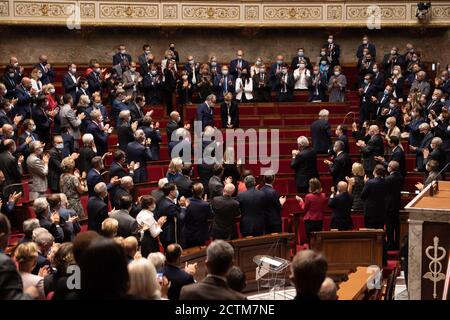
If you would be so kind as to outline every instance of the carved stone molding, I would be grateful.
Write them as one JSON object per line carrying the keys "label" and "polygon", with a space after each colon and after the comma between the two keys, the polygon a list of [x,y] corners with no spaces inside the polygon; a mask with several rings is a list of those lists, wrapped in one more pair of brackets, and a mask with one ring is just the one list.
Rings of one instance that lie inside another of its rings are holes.
{"label": "carved stone molding", "polygon": [[322,14],[323,6],[292,6],[288,7],[270,6],[264,6],[264,20],[317,20],[322,19]]}
{"label": "carved stone molding", "polygon": [[62,0],[0,0],[0,24],[14,24],[63,25],[67,18],[79,12],[80,25],[93,26],[99,25],[106,26],[162,26],[231,27],[235,25],[241,27],[298,27],[367,27],[367,20],[379,16],[379,25],[385,27],[413,27],[430,26],[446,27],[450,26],[450,0],[434,0],[429,17],[421,22],[415,16],[417,0],[380,0],[374,3],[368,3],[363,0],[332,0],[327,1],[309,0],[302,2],[291,0],[220,0],[216,1],[206,0]]}
{"label": "carved stone molding", "polygon": [[128,3],[121,4],[105,3],[107,4],[100,3],[100,18],[119,19],[159,19],[159,9],[158,5],[154,4],[126,4]]}
{"label": "carved stone molding", "polygon": [[240,6],[214,6],[192,5],[183,5],[182,10],[182,15],[183,19],[189,19],[212,20],[210,19],[219,20],[236,20],[240,18]]}

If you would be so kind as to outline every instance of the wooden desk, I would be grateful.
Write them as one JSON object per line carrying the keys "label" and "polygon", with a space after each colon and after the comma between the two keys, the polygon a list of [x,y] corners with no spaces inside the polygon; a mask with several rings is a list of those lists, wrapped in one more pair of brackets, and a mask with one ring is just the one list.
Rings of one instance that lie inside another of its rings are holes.
{"label": "wooden desk", "polygon": [[371,275],[367,271],[368,267],[357,267],[356,272],[350,274],[347,281],[343,282],[339,285],[339,289],[337,293],[338,295],[338,300],[363,300],[364,294],[367,289],[367,281]]}
{"label": "wooden desk", "polygon": [[382,268],[382,257],[384,230],[379,230],[367,229],[369,230],[345,231],[331,231],[313,232],[311,238],[311,248],[324,254],[328,262],[328,275],[336,279],[345,278],[352,271],[361,266],[366,266],[375,265]]}
{"label": "wooden desk", "polygon": [[[257,283],[255,279],[256,273],[256,265],[253,261],[253,257],[257,255],[270,255],[290,260],[290,248],[289,243],[294,237],[294,233],[280,233],[254,237],[249,237],[227,241],[234,247],[234,264],[242,269],[246,276],[247,280],[247,286],[245,291],[253,291],[257,289]],[[198,268],[195,277],[195,281],[200,281],[206,276],[207,272],[205,264],[206,254],[206,246],[191,248],[184,250],[181,259],[181,267],[184,267],[185,263],[198,263]],[[289,272],[287,272],[287,277],[289,276]]]}

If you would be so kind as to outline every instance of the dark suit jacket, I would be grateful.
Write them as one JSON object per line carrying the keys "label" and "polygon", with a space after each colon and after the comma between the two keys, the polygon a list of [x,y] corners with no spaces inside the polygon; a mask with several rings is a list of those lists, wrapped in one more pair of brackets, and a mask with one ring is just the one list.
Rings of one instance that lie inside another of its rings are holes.
{"label": "dark suit jacket", "polygon": [[[68,73],[66,73],[63,77],[62,83],[64,88],[64,93],[66,94],[70,94],[73,98],[74,102],[76,98],[77,86],[78,86],[77,82],[74,82],[70,74]],[[76,78],[76,75],[73,76]]]}
{"label": "dark suit jacket", "polygon": [[233,239],[237,237],[235,225],[234,221],[235,217],[239,216],[240,214],[239,202],[235,200],[229,196],[218,196],[211,200],[211,207],[214,214],[213,222],[211,230],[211,235],[213,239],[223,239],[228,240]]}
{"label": "dark suit jacket", "polygon": [[275,77],[275,85],[274,89],[277,93],[278,98],[282,95],[286,96],[288,100],[293,100],[293,94],[295,83],[294,77],[292,72],[288,72],[287,76],[286,87],[286,93],[282,93],[283,88],[284,90],[284,86],[282,83],[282,76],[281,72],[278,76]]}
{"label": "dark suit jacket", "polygon": [[228,114],[230,117],[230,124],[232,124],[234,129],[239,127],[239,111],[238,104],[235,100],[230,103],[229,112],[227,103],[223,102],[221,105],[221,114],[222,128],[227,128],[228,120]]}
{"label": "dark suit jacket", "polygon": [[11,258],[2,252],[0,252],[0,300],[31,300],[31,297],[22,292],[24,291],[22,279],[17,269],[16,265]]}
{"label": "dark suit jacket", "polygon": [[280,203],[279,198],[280,197],[278,193],[271,185],[265,184],[260,190],[265,194],[266,214],[265,219],[265,223],[266,229],[268,229],[272,232],[282,232],[282,224],[281,215],[282,207]]}
{"label": "dark suit jacket", "polygon": [[177,267],[172,265],[168,264],[161,270],[163,274],[168,280],[170,282],[170,286],[168,290],[168,300],[175,301],[179,300],[180,294],[182,287],[194,283],[194,279],[192,275],[189,274]]}
{"label": "dark suit jacket", "polygon": [[298,56],[293,57],[292,61],[291,62],[291,69],[294,70],[298,68],[300,63],[300,61],[304,61],[307,69],[312,69],[312,64],[311,66],[310,58],[305,56],[300,57],[300,56],[296,55]]}
{"label": "dark suit jacket", "polygon": [[121,178],[125,176],[130,175],[123,167],[123,166],[116,162],[113,162],[110,167],[109,170],[109,175],[111,178],[116,176],[119,178]]}
{"label": "dark suit jacket", "polygon": [[50,117],[46,114],[44,110],[36,107],[32,109],[32,118],[34,121],[36,125],[36,130],[35,132],[38,136],[41,142],[48,143],[50,140],[50,134],[52,121]]}
{"label": "dark suit jacket", "polygon": [[214,127],[214,109],[209,107],[206,103],[201,103],[197,108],[197,115],[196,120],[202,122],[202,128],[203,130],[206,126],[210,126]]}
{"label": "dark suit jacket", "polygon": [[215,198],[214,197],[223,195],[224,184],[223,183],[221,178],[217,176],[212,176],[209,181],[208,186],[209,194],[208,198],[211,199]]}
{"label": "dark suit jacket", "polygon": [[166,197],[164,197],[159,201],[157,211],[156,219],[162,216],[166,216],[168,221],[162,226],[163,231],[160,235],[160,239],[163,244],[175,243],[177,239],[176,238],[176,231],[175,218],[177,218],[177,223],[180,227],[185,214],[185,209],[181,208],[172,201]]}
{"label": "dark suit jacket", "polygon": [[87,174],[89,171],[92,167],[91,163],[92,159],[96,156],[96,154],[92,148],[88,147],[83,147],[79,149],[79,156],[76,162],[77,164],[77,168],[80,170],[81,174],[84,170]]}
{"label": "dark suit jacket", "polygon": [[351,211],[353,203],[353,198],[348,192],[344,192],[333,197],[329,199],[328,205],[332,210],[332,214],[330,226],[331,229],[345,230],[349,230],[353,229],[353,224],[351,216]]}
{"label": "dark suit jacket", "polygon": [[417,168],[422,171],[425,169],[425,165],[423,155],[423,151],[424,149],[428,149],[434,136],[432,132],[430,131],[424,136],[416,150],[416,154]]}
{"label": "dark suit jacket", "polygon": [[183,126],[183,124],[180,120],[180,122],[173,121],[175,120],[169,120],[166,127],[167,138],[169,143],[171,141],[172,133],[179,128]]}
{"label": "dark suit jacket", "polygon": [[119,116],[120,112],[125,110],[129,110],[129,106],[123,102],[118,99],[114,99],[113,103],[112,104],[111,115],[111,119],[117,122],[116,123],[116,124],[121,122],[120,121]]}
{"label": "dark suit jacket", "polygon": [[[331,67],[333,67],[339,64],[340,50],[340,45],[333,43],[333,47],[331,51],[331,56],[332,60],[331,63]],[[329,56],[330,55],[329,50],[329,43],[327,43],[323,45],[322,48],[327,48],[327,56]]]}
{"label": "dark suit jacket", "polygon": [[104,220],[108,217],[108,207],[104,200],[97,196],[93,196],[89,198],[87,205],[88,223],[88,230],[92,230],[101,233],[101,225]]}
{"label": "dark suit jacket", "polygon": [[18,100],[15,106],[12,110],[12,115],[19,115],[23,116],[23,119],[30,118],[31,116],[31,106],[34,101],[35,101],[35,97],[30,94],[22,85],[18,85],[15,92]]}
{"label": "dark suit jacket", "polygon": [[173,181],[176,185],[179,192],[179,197],[191,198],[192,196],[192,189],[193,183],[189,176],[181,175],[183,176],[178,177]]}
{"label": "dark suit jacket", "polygon": [[328,121],[323,119],[318,119],[312,123],[311,128],[311,135],[313,144],[313,148],[317,153],[322,154],[326,154],[328,153],[332,143],[331,140],[331,135],[330,126]]}
{"label": "dark suit jacket", "polygon": [[310,178],[319,177],[316,164],[316,152],[308,147],[307,149],[303,150],[295,156],[292,160],[290,164],[291,168],[295,170],[295,179],[297,187],[308,187]]}
{"label": "dark suit jacket", "polygon": [[376,56],[376,49],[374,44],[370,43],[365,44],[361,43],[358,47],[356,53],[356,57],[359,58],[363,57],[363,51],[366,47],[368,49],[370,54],[371,54],[372,58],[375,58]]}
{"label": "dark suit jacket", "polygon": [[[214,77],[214,90],[216,91],[217,95],[217,100],[222,102],[224,94],[227,92],[235,93],[235,77],[231,74],[226,75],[226,76],[222,74],[219,74]],[[221,82],[222,78],[223,79],[225,80]]]}
{"label": "dark suit jacket", "polygon": [[391,174],[385,177],[385,181],[387,189],[386,198],[385,200],[387,213],[393,213],[398,215],[401,207],[401,193],[404,182],[404,177],[398,172],[392,172]]}
{"label": "dark suit jacket", "polygon": [[[17,159],[13,156],[6,150],[0,153],[0,169],[4,174],[5,177],[4,188],[12,184],[17,184],[21,183],[22,171],[18,164]],[[14,192],[22,192],[22,186],[18,186],[16,187],[8,188],[8,190],[4,189],[3,193],[6,198]]]}
{"label": "dark suit jacket", "polygon": [[88,190],[89,197],[91,197],[95,196],[94,188],[96,184],[97,184],[104,181],[101,175],[98,171],[93,168],[89,170],[89,171],[86,178]]}
{"label": "dark suit jacket", "polygon": [[238,194],[237,198],[236,198],[239,203],[241,214],[240,230],[242,235],[246,236],[251,235],[262,235],[265,231],[265,220],[267,207],[266,202],[266,198],[265,193],[261,191],[254,188],[251,188],[246,191],[242,193]]}
{"label": "dark suit jacket", "polygon": [[[238,67],[237,69],[238,63],[238,59],[234,59],[230,61],[229,70],[230,70],[230,74],[237,78],[238,75]],[[239,70],[247,69],[248,72],[250,72],[250,66],[247,60],[241,59],[241,69]]]}
{"label": "dark suit jacket", "polygon": [[228,287],[227,283],[223,280],[219,278],[212,276],[208,276],[200,282],[183,287],[180,294],[180,300],[246,300],[245,296],[235,291]]}
{"label": "dark suit jacket", "polygon": [[[390,160],[391,161],[397,161],[399,164],[399,172],[403,175],[401,176],[405,177],[407,173],[406,168],[405,151],[399,146],[395,148],[395,149],[392,153]],[[389,163],[385,163],[386,167],[388,164]]]}
{"label": "dark suit jacket", "polygon": [[88,90],[90,94],[94,93],[95,92],[101,92],[102,90],[102,86],[103,84],[101,79],[99,75],[94,71],[93,71],[85,78],[87,78],[89,86]]}
{"label": "dark suit jacket", "polygon": [[131,122],[133,122],[137,121],[140,126],[142,123],[142,121],[145,115],[144,111],[135,103],[134,102],[129,104],[129,108],[131,117]]}
{"label": "dark suit jacket", "polygon": [[189,198],[190,203],[186,210],[186,214],[184,218],[182,235],[184,246],[187,248],[197,246],[204,245],[209,238],[209,230],[208,219],[211,219],[213,215],[211,209],[209,202],[204,201],[201,199],[193,198]]}
{"label": "dark suit jacket", "polygon": [[271,88],[270,81],[270,77],[266,72],[264,75],[264,79],[261,79],[262,77],[261,73],[259,73],[254,75],[252,79],[253,81],[253,91],[254,101],[258,102],[261,101],[269,101],[270,99],[270,92]]}
{"label": "dark suit jacket", "polygon": [[373,221],[377,221],[379,223],[384,223],[386,216],[386,206],[387,186],[384,178],[373,178],[368,181],[365,185],[361,194],[361,198],[364,202],[364,215],[369,218]]}
{"label": "dark suit jacket", "polygon": [[130,126],[126,123],[123,123],[116,127],[119,145],[118,148],[123,151],[126,151],[127,146],[130,142],[134,141],[134,137],[133,132]]}
{"label": "dark suit jacket", "polygon": [[152,159],[152,155],[149,147],[143,145],[136,141],[135,141],[128,143],[126,150],[127,162],[129,163],[132,161],[136,162],[135,163],[139,162],[140,164],[140,168],[145,168],[146,166],[147,161],[151,161]]}
{"label": "dark suit jacket", "polygon": [[371,137],[366,146],[360,149],[362,153],[363,159],[363,166],[365,171],[373,171],[373,170],[377,163],[374,159],[375,156],[384,156],[384,141],[381,135],[378,134]]}
{"label": "dark suit jacket", "polygon": [[97,155],[99,156],[103,156],[108,150],[108,134],[99,127],[95,122],[91,121],[90,121],[87,127],[86,132],[87,133],[89,133],[93,135],[95,144],[97,149]]}
{"label": "dark suit jacket", "polygon": [[127,59],[130,64],[132,61],[130,54],[126,53],[123,54],[119,52],[117,52],[113,57],[113,66],[118,64],[122,61],[126,59]]}
{"label": "dark suit jacket", "polygon": [[42,75],[41,79],[42,85],[45,85],[49,83],[53,83],[55,78],[56,74],[52,66],[47,72],[45,69],[42,65],[43,64],[38,63],[33,67],[38,69],[41,71]]}
{"label": "dark suit jacket", "polygon": [[330,167],[330,171],[333,179],[333,183],[335,187],[339,181],[345,181],[345,177],[347,176],[351,176],[352,168],[352,163],[351,159],[347,153],[343,152],[340,153],[340,154],[335,157],[333,162]]}
{"label": "dark suit jacket", "polygon": [[[372,102],[372,97],[376,97],[377,99],[378,93],[376,86],[372,83],[370,83],[368,88],[367,88],[366,92],[363,92],[360,96],[360,100],[361,108],[367,109],[375,112],[376,104]],[[363,85],[364,90],[366,85]]]}
{"label": "dark suit jacket", "polygon": [[60,176],[63,172],[61,168],[62,154],[60,151],[53,147],[49,150],[50,160],[49,158],[48,169],[48,184],[52,192],[59,192],[60,190]]}

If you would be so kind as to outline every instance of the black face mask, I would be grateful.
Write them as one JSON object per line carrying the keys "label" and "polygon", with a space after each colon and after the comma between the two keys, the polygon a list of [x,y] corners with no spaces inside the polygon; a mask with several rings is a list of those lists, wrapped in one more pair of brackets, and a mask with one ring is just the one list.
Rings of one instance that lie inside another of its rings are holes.
{"label": "black face mask", "polygon": [[171,51],[175,50],[175,47],[170,47],[170,50],[173,50]]}

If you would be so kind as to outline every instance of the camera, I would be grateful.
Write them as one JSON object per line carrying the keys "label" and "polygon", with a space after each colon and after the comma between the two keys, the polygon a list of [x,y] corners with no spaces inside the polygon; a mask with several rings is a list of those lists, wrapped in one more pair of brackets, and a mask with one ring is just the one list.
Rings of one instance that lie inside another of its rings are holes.
{"label": "camera", "polygon": [[429,9],[431,8],[431,2],[426,2],[428,3],[422,2],[417,3],[416,16],[419,19],[424,19],[427,14],[429,13]]}

